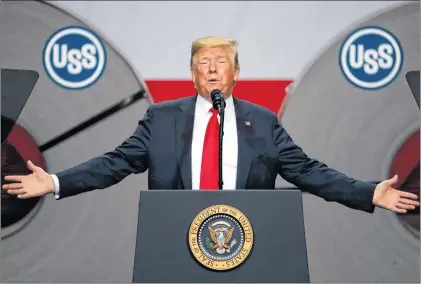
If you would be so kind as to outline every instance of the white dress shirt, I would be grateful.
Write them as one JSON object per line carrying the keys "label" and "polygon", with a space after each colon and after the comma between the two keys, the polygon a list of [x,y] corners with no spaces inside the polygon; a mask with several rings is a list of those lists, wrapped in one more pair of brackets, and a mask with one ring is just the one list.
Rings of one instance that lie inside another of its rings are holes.
{"label": "white dress shirt", "polygon": [[[237,132],[235,109],[232,96],[230,96],[226,101],[224,124],[223,149],[222,157],[223,165],[223,189],[233,190],[236,188],[237,166],[238,149]],[[197,191],[200,187],[201,166],[203,147],[206,130],[208,122],[212,115],[210,111],[212,104],[201,96],[198,94],[195,109],[194,126],[192,140],[191,160],[192,170],[192,189]],[[52,174],[55,187],[55,198],[59,199],[59,181],[56,175]],[[218,116],[218,122],[220,119],[219,114]]]}
{"label": "white dress shirt", "polygon": [[[230,189],[232,190],[236,188],[237,164],[238,151],[237,132],[235,110],[232,95],[226,101],[224,124],[223,149],[222,157],[223,169],[223,189]],[[212,115],[210,111],[212,104],[208,101],[199,95],[198,94],[195,110],[194,126],[192,140],[192,149],[191,153],[192,159],[191,163],[192,167],[192,189],[196,190],[200,188],[201,165],[204,141],[207,125]],[[218,114],[218,116],[218,122],[220,119]]]}

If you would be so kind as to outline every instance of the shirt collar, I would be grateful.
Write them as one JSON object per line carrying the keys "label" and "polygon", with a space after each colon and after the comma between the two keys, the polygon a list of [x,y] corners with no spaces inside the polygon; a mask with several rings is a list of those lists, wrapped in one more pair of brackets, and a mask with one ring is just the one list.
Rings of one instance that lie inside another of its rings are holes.
{"label": "shirt collar", "polygon": [[[209,101],[205,99],[200,95],[197,96],[196,107],[200,114],[206,115],[212,107],[212,105]],[[233,111],[234,109],[233,99],[232,95],[228,97],[225,102],[226,102],[225,112],[229,111]]]}

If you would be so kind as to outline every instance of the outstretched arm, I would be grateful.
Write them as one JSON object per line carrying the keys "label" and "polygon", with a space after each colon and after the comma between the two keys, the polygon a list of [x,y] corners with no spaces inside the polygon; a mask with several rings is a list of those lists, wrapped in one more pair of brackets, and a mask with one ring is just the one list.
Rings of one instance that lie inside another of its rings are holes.
{"label": "outstretched arm", "polygon": [[107,188],[119,182],[132,173],[141,173],[147,170],[148,166],[148,152],[152,119],[153,119],[150,107],[146,113],[143,120],[139,121],[138,125],[134,133],[120,145],[112,151],[91,159],[81,164],[63,171],[56,173],[60,184],[60,198],[66,197],[88,191]]}
{"label": "outstretched arm", "polygon": [[[59,199],[67,197],[93,190],[107,188],[119,182],[127,176],[133,173],[140,173],[146,171],[148,167],[148,152],[151,128],[153,118],[152,107],[147,110],[143,120],[139,121],[137,128],[133,134],[114,150],[63,171],[56,173],[59,183]],[[53,177],[40,168],[28,162],[28,166],[33,173],[25,176],[6,176],[5,180],[15,182],[2,186],[12,194],[16,194],[21,198],[29,198],[55,192]]]}
{"label": "outstretched arm", "polygon": [[364,211],[372,213],[376,205],[400,213],[405,213],[407,209],[414,209],[418,204],[416,195],[396,190],[392,186],[397,180],[397,176],[393,179],[384,181],[378,185],[371,183],[358,180],[351,178],[342,173],[330,168],[325,164],[309,157],[297,146],[278,120],[275,117],[273,125],[273,132],[275,144],[278,150],[278,156],[277,171],[284,179],[303,190],[320,197],[328,201],[332,201],[340,203],[350,208]]}

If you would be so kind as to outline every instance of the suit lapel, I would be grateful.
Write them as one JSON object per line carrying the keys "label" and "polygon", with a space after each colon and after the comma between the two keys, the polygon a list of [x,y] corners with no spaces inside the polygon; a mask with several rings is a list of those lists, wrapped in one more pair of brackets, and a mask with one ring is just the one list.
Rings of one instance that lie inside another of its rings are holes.
{"label": "suit lapel", "polygon": [[237,125],[238,147],[237,177],[236,184],[237,189],[247,189],[247,179],[249,174],[251,163],[255,153],[252,141],[254,133],[253,129],[254,125],[254,122],[249,115],[249,112],[246,105],[245,105],[239,100],[233,97],[234,101]]}
{"label": "suit lapel", "polygon": [[191,97],[193,98],[188,98],[181,103],[179,111],[176,117],[176,127],[177,159],[180,170],[180,173],[184,187],[184,189],[192,189],[191,158],[191,150],[194,119],[195,105],[197,96]]}

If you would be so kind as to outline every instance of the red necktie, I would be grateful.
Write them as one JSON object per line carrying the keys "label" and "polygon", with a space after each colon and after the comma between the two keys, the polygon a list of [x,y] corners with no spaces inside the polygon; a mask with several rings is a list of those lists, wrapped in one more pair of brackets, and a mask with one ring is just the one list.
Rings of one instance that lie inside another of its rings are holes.
{"label": "red necktie", "polygon": [[212,116],[209,121],[207,127],[205,136],[202,156],[202,160],[200,182],[200,190],[218,190],[219,188],[218,182],[219,176],[219,165],[218,161],[219,157],[219,124],[217,115],[218,113],[215,109],[211,108]]}

